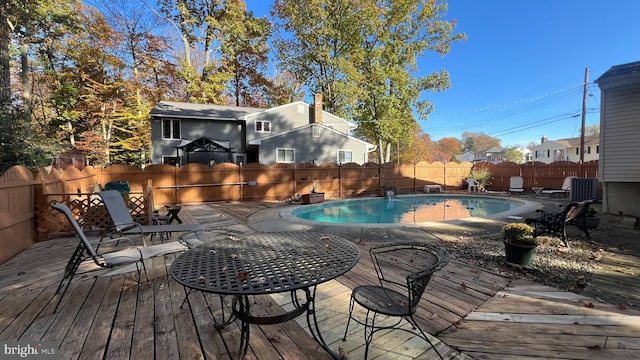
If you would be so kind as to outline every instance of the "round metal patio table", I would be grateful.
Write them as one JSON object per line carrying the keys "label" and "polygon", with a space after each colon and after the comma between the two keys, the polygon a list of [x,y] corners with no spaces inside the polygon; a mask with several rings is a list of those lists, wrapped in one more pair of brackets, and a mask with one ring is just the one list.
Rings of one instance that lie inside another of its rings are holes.
{"label": "round metal patio table", "polygon": [[[246,354],[249,344],[250,324],[266,325],[288,321],[306,313],[307,323],[313,338],[331,355],[336,359],[342,358],[330,348],[322,338],[316,317],[315,304],[315,295],[317,285],[336,278],[353,268],[359,260],[359,249],[350,241],[337,236],[307,231],[272,232],[233,236],[223,240],[218,240],[187,251],[175,259],[171,266],[170,273],[177,282],[190,289],[222,295],[233,295],[231,317],[215,326],[220,329],[237,319],[241,321],[241,337],[239,353],[241,359]],[[255,316],[251,314],[249,296],[280,293],[290,292],[294,309],[284,314],[276,316]]]}

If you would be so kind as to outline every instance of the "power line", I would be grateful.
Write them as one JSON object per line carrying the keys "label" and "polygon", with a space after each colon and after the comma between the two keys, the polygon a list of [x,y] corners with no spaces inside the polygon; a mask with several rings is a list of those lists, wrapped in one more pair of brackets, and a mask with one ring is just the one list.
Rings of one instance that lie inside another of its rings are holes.
{"label": "power line", "polygon": [[583,86],[583,82],[579,84],[573,85],[568,88],[561,90],[550,92],[542,95],[536,96],[514,101],[507,103],[489,106],[481,108],[467,110],[459,112],[450,113],[442,114],[434,114],[429,116],[434,117],[445,117],[456,116],[474,113],[488,111],[507,107],[539,100],[549,97],[558,95],[575,89]]}

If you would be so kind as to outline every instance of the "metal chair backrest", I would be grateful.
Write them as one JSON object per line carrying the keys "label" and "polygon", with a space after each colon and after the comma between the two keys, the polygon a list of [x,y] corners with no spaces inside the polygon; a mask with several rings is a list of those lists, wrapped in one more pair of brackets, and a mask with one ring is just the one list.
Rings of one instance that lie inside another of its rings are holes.
{"label": "metal chair backrest", "polygon": [[80,241],[77,251],[80,252],[86,252],[87,255],[91,257],[96,264],[100,266],[104,266],[104,264],[101,260],[100,256],[98,255],[82,229],[79,224],[75,219],[71,211],[65,204],[58,202],[54,202],[51,206],[56,210],[60,211],[67,219]]}
{"label": "metal chair backrest", "polygon": [[102,191],[97,193],[101,198],[113,222],[116,231],[122,231],[136,224],[123,198],[121,193],[115,190],[108,190],[106,191]]}
{"label": "metal chair backrest", "polygon": [[379,280],[382,287],[399,287],[408,291],[409,307],[413,313],[429,282],[433,273],[443,268],[449,262],[449,255],[445,250],[428,244],[420,243],[397,243],[378,246],[370,248],[370,254]]}
{"label": "metal chair backrest", "polygon": [[[569,222],[580,218],[585,216],[589,207],[593,201],[591,200],[587,200],[579,203],[573,202],[569,204],[565,210],[566,213],[565,222]],[[569,208],[570,204],[572,206]]]}

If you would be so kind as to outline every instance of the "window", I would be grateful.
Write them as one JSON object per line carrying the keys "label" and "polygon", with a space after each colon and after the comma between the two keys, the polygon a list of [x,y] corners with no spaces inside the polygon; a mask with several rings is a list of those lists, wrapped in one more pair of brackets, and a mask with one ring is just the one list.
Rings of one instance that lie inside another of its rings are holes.
{"label": "window", "polygon": [[599,145],[597,145],[596,148],[596,153],[599,154]]}
{"label": "window", "polygon": [[551,149],[547,150],[547,154],[546,157],[548,158],[552,157],[550,155],[550,150]]}
{"label": "window", "polygon": [[235,164],[240,165],[246,165],[246,163],[245,154],[234,154],[234,160]]}
{"label": "window", "polygon": [[174,156],[164,156],[163,159],[163,164],[174,166],[179,165],[179,158]]}
{"label": "window", "polygon": [[536,149],[535,154],[535,158],[538,158],[538,152]]}
{"label": "window", "polygon": [[162,133],[163,139],[181,139],[180,120],[174,119],[162,119]]}
{"label": "window", "polygon": [[588,146],[587,149],[587,154],[591,154],[591,146]]}
{"label": "window", "polygon": [[258,132],[270,132],[270,122],[268,121],[256,121],[255,124],[255,131]]}
{"label": "window", "polygon": [[289,148],[277,148],[276,151],[277,152],[276,157],[276,162],[279,163],[294,163],[295,161],[295,149]]}
{"label": "window", "polygon": [[576,152],[575,150],[576,155],[579,155],[579,148],[576,148]]}
{"label": "window", "polygon": [[353,162],[353,152],[349,150],[338,150],[337,161],[339,163],[346,163]]}

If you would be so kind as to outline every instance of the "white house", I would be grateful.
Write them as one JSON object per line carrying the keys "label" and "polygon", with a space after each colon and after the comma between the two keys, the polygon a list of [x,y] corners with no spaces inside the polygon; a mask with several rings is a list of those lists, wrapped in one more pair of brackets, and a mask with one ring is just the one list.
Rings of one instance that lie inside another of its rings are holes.
{"label": "white house", "polygon": [[[534,148],[532,160],[549,164],[558,161],[580,162],[580,145],[581,141],[580,137],[569,138],[553,140],[548,140],[544,135],[541,140],[541,144]],[[584,148],[584,161],[586,162],[599,159],[600,150],[598,137],[585,137]]]}
{"label": "white house", "polygon": [[603,190],[603,210],[609,213],[640,217],[640,147],[638,143],[640,136],[640,61],[637,62],[613,66],[595,81],[601,89],[600,132],[600,141],[602,153],[598,174]]}

